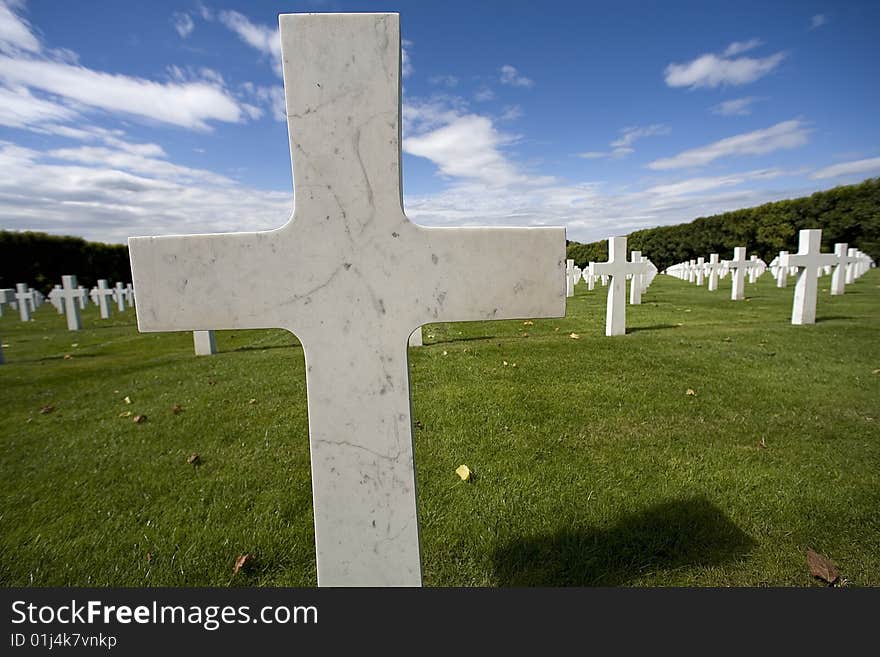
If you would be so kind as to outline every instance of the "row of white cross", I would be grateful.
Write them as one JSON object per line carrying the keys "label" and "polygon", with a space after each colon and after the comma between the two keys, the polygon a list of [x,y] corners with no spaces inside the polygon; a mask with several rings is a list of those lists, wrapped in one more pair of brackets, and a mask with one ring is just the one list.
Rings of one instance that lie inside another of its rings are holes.
{"label": "row of white cross", "polygon": [[[873,264],[873,260],[866,254],[843,243],[835,244],[834,253],[821,253],[821,229],[800,230],[798,252],[794,254],[784,251],[771,261],[769,268],[780,288],[786,287],[788,276],[798,274],[793,303],[792,325],[815,324],[817,293],[817,277],[832,274],[830,293],[835,296],[844,294],[845,286],[864,274]],[[744,279],[747,271],[750,283],[754,283],[769,267],[755,255],[746,260],[746,247],[735,247],[733,259],[720,261],[718,254],[712,253],[707,263],[703,257],[669,266],[664,273],[702,286],[704,277],[708,275],[708,291],[717,291],[717,282],[728,274],[732,274],[731,300],[744,300]]]}
{"label": "row of white cross", "polygon": [[115,288],[110,288],[107,279],[99,279],[97,285],[89,291],[78,284],[76,275],[63,275],[61,285],[55,285],[46,298],[39,290],[31,288],[25,283],[18,283],[15,290],[7,288],[0,290],[0,317],[3,313],[3,306],[7,305],[18,310],[21,321],[30,321],[32,314],[47,298],[60,314],[65,314],[69,330],[76,331],[82,328],[80,311],[86,308],[90,300],[99,307],[100,317],[107,320],[111,315],[110,300],[116,302],[118,311],[123,312],[125,308],[134,306],[134,292],[131,282],[126,287],[118,281]]}

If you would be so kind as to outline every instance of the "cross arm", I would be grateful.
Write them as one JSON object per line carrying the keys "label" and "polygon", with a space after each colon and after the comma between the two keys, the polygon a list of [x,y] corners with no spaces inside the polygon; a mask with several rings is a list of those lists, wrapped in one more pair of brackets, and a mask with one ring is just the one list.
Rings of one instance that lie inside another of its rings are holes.
{"label": "cross arm", "polygon": [[248,233],[128,238],[134,288],[138,290],[138,329],[143,332],[175,330],[200,330],[246,328],[273,328],[281,326],[273,315],[271,302],[264,288],[272,283],[273,263],[281,260],[268,237],[278,231]]}
{"label": "cross arm", "polygon": [[434,228],[418,227],[427,246],[426,261],[422,269],[424,280],[419,297],[415,302],[418,324],[434,321],[464,321],[565,316],[565,228],[502,228],[498,227]]}

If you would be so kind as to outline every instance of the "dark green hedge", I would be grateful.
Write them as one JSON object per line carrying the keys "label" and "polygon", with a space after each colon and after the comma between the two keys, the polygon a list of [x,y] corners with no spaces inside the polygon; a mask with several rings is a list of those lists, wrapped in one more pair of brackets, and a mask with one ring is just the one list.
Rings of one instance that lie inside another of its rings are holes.
{"label": "dark green hedge", "polygon": [[60,284],[62,275],[76,274],[79,284],[90,287],[95,285],[98,278],[107,278],[113,286],[116,281],[131,282],[131,276],[128,247],[124,245],[89,242],[81,238],[69,236],[57,236],[39,232],[22,232],[0,231],[0,288],[14,288],[16,283],[26,283],[47,293],[55,284]]}
{"label": "dark green hedge", "polygon": [[[768,263],[781,250],[797,251],[798,230],[821,227],[823,251],[832,251],[834,243],[843,242],[860,249],[876,260],[880,259],[880,178],[873,178],[856,185],[842,186],[806,197],[765,204],[760,206],[696,219],[689,223],[642,230],[629,234],[628,247],[632,250],[640,250],[661,270],[675,263],[719,252],[722,259],[731,257],[734,246],[746,246],[749,254],[756,254]],[[607,259],[607,240],[586,244],[570,242],[567,249],[568,255],[581,267],[591,260],[602,261]]]}

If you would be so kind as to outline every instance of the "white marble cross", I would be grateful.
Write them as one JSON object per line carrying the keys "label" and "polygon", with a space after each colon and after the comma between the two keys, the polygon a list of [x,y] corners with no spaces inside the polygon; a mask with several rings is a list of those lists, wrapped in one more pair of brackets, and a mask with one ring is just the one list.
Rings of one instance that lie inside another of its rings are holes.
{"label": "white marble cross", "polygon": [[573,259],[567,259],[566,262],[565,278],[566,286],[565,291],[566,297],[574,297],[574,290],[577,280],[575,276],[575,272],[576,268]]}
{"label": "white marble cross", "polygon": [[856,277],[855,274],[857,267],[857,255],[858,249],[854,248],[848,248],[847,254],[851,260],[846,269],[845,284],[850,284],[854,282]]}
{"label": "white marble cross", "polygon": [[4,288],[0,290],[0,317],[4,316],[3,315],[3,306],[8,305],[12,306],[13,303],[15,303],[15,290],[8,288]]}
{"label": "white marble cross", "polygon": [[796,266],[800,268],[795,289],[792,314],[792,325],[815,324],[817,293],[817,281],[819,268],[836,262],[836,255],[829,253],[821,254],[821,229],[808,229],[799,231],[799,251],[795,254],[788,254],[780,258],[780,264],[785,267]]}
{"label": "white marble cross", "polygon": [[622,335],[626,334],[626,275],[645,272],[646,263],[631,263],[626,260],[627,242],[627,237],[610,237],[608,247],[609,259],[606,263],[590,262],[589,266],[591,275],[611,275],[611,282],[609,286],[606,309],[606,325],[605,332],[606,336]]}
{"label": "white marble cross", "polygon": [[[633,272],[630,281],[630,297],[629,301],[630,305],[641,305],[641,295],[644,287],[643,282],[643,274],[647,272],[647,266],[645,266],[639,273]],[[648,264],[642,257],[640,251],[632,251],[630,260],[633,264],[637,263],[646,265]]]}
{"label": "white marble cross", "polygon": [[132,284],[128,283],[125,288],[125,298],[129,308],[134,307],[135,303],[135,299],[134,290]]}
{"label": "white marble cross", "polygon": [[79,284],[78,289],[80,293],[79,298],[79,304],[80,310],[84,310],[87,307],[89,298],[89,293],[87,289],[83,286]]}
{"label": "white marble cross", "polygon": [[117,308],[118,312],[124,312],[126,307],[125,302],[125,290],[122,282],[118,281],[115,286],[113,290],[113,298],[117,304]]}
{"label": "white marble cross", "polygon": [[35,306],[35,290],[29,290],[27,284],[21,283],[16,285],[16,293],[15,297],[17,302],[21,321],[25,322],[30,321],[32,307]]}
{"label": "white marble cross", "polygon": [[748,280],[750,284],[756,283],[759,273],[758,274],[759,266],[759,261],[757,255],[751,255],[750,258],[750,265],[748,271]]}
{"label": "white marble cross", "polygon": [[58,314],[64,314],[64,302],[62,296],[62,287],[56,284],[49,293],[47,298],[49,299],[50,303],[56,310]]}
{"label": "white marble cross", "polygon": [[82,325],[79,302],[84,291],[78,288],[77,279],[75,275],[62,275],[62,281],[63,285],[59,294],[66,318],[68,330],[77,331],[81,329]]}
{"label": "white marble cross", "polygon": [[110,288],[106,279],[99,279],[97,282],[97,288],[92,290],[93,298],[99,307],[100,315],[101,319],[108,319],[111,313],[110,309],[109,298],[114,295],[114,290]]}
{"label": "white marble cross", "polygon": [[836,258],[836,263],[833,271],[830,291],[831,295],[837,296],[845,294],[846,271],[851,259],[848,252],[848,245],[845,243],[835,243],[834,253]]}
{"label": "white marble cross", "polygon": [[787,276],[788,278],[789,267],[782,266],[781,262],[783,258],[788,256],[789,251],[780,251],[780,253],[776,260],[777,263],[775,272],[777,285],[778,288],[785,288],[787,285]]}
{"label": "white marble cross", "polygon": [[709,262],[705,264],[705,268],[708,273],[708,283],[707,287],[708,291],[716,291],[718,287],[719,274],[723,266],[720,262],[718,253],[710,253]]}
{"label": "white marble cross", "polygon": [[320,586],[420,585],[421,576],[413,453],[407,341],[414,329],[424,323],[565,316],[565,232],[563,228],[429,228],[410,223],[402,209],[400,159],[400,34],[397,14],[296,14],[280,16],[285,93],[296,200],[292,219],[279,229],[264,232],[129,238],[140,331],[287,328],[300,339],[305,355],[318,577]]}
{"label": "white marble cross", "polygon": [[726,261],[727,270],[731,270],[732,281],[731,300],[744,300],[744,295],[745,272],[752,266],[751,261],[746,258],[746,247],[735,247],[733,260]]}
{"label": "white marble cross", "polygon": [[696,259],[695,282],[696,286],[702,286],[704,283],[704,278],[706,270],[706,265],[704,257],[699,257]]}
{"label": "white marble cross", "polygon": [[213,355],[217,352],[215,333],[213,330],[207,330],[203,331],[193,331],[194,347],[195,355]]}

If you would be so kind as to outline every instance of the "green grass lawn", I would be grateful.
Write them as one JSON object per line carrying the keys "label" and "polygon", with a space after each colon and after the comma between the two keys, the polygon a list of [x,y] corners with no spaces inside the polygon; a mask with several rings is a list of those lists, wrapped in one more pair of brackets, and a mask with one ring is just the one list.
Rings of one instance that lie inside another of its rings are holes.
{"label": "green grass lawn", "polygon": [[[792,287],[779,291],[769,274],[746,288],[747,301],[729,302],[729,276],[715,293],[660,275],[637,307],[628,307],[628,336],[604,338],[605,287],[589,293],[581,283],[564,319],[428,325],[424,347],[410,350],[424,581],[427,586],[572,585],[699,586],[814,585],[803,556],[808,546],[832,559],[850,586],[880,584],[880,274],[874,269],[835,299],[828,295],[830,277],[821,278],[817,325],[790,326]],[[97,586],[224,585],[310,586],[316,584],[303,353],[294,337],[284,331],[230,331],[218,333],[219,355],[195,358],[190,333],[138,335],[133,309],[102,322],[93,306],[85,312],[85,330],[72,334],[48,303],[25,325],[8,309],[0,323],[7,365],[0,367],[1,504],[0,509],[0,584]],[[464,462],[475,472],[474,482],[463,483],[453,471]],[[249,567],[233,576],[234,559],[245,553],[254,555]],[[192,452],[200,455],[200,465],[186,463]],[[147,416],[139,425],[124,414]]]}

